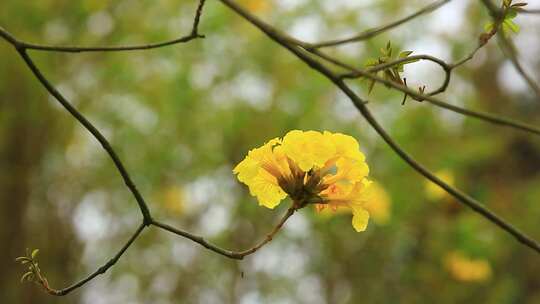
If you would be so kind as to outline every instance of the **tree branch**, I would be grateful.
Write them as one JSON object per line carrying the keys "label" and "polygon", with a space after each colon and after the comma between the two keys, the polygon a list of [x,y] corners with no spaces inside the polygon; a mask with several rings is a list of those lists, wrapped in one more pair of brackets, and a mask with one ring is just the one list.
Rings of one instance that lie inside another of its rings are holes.
{"label": "tree branch", "polygon": [[[419,100],[424,100],[439,107],[464,115],[499,125],[509,127],[523,131],[529,132],[536,135],[540,135],[540,128],[533,125],[521,122],[508,118],[484,112],[467,109],[447,103],[433,96],[435,94],[440,93],[440,89],[437,90],[428,94],[423,94],[403,85],[387,80],[365,70],[358,69],[350,64],[345,63],[326,54],[320,50],[314,49],[316,50],[306,50],[326,60],[343,68],[347,69],[356,75],[364,77],[375,81],[398,90]],[[452,69],[458,66],[445,63],[445,64]],[[340,75],[340,78],[346,78],[350,73]],[[441,88],[445,88],[444,84]]]}
{"label": "tree branch", "polygon": [[[535,82],[531,76],[527,73],[519,62],[517,52],[511,40],[506,37],[503,31],[500,31],[499,29],[503,20],[504,14],[507,12],[503,9],[499,9],[489,0],[482,0],[482,2],[489,12],[492,17],[494,24],[492,31],[489,34],[489,38],[498,33],[498,38],[500,47],[502,51],[505,55],[511,62],[521,77],[525,80],[529,87],[536,95],[540,99],[540,86]],[[524,12],[526,10],[519,10],[520,12]]]}
{"label": "tree branch", "polygon": [[197,38],[204,38],[204,35],[198,34],[198,28],[205,0],[200,0],[196,12],[191,32],[190,34],[179,38],[157,43],[139,45],[119,46],[108,47],[108,46],[87,47],[75,46],[55,46],[31,43],[20,41],[0,26],[0,36],[4,38],[13,45],[17,45],[18,48],[42,51],[65,52],[71,53],[90,52],[101,52],[122,51],[145,50],[158,48],[181,43],[185,43]]}
{"label": "tree branch", "polygon": [[540,100],[540,87],[535,81],[532,76],[527,73],[519,61],[518,58],[517,52],[514,45],[511,40],[505,37],[503,33],[499,33],[498,37],[500,48],[507,58],[511,61],[513,65],[516,70],[526,82],[531,90],[535,93],[536,97]]}
{"label": "tree branch", "polygon": [[[232,251],[223,249],[206,241],[204,238],[159,222],[152,219],[150,211],[143,197],[139,192],[122,162],[108,141],[95,126],[66,99],[46,78],[27,53],[28,49],[68,52],[95,51],[125,51],[129,50],[153,48],[173,44],[173,42],[142,46],[105,48],[54,47],[35,45],[20,41],[0,26],[0,36],[14,47],[34,75],[49,93],[78,121],[95,137],[109,155],[128,188],[134,196],[143,216],[143,222],[134,234],[115,256],[104,265],[82,280],[70,286],[60,290],[52,289],[45,278],[41,278],[39,282],[50,295],[63,296],[84,285],[99,275],[104,273],[117,262],[124,252],[129,248],[145,227],[152,225],[173,233],[187,238],[203,246],[212,251],[233,259],[241,259],[255,252],[272,240],[288,219],[300,207],[296,204],[290,207],[272,231],[259,243],[253,247],[243,251]],[[197,29],[205,0],[200,0],[190,37],[198,36]]]}
{"label": "tree branch", "polygon": [[343,45],[344,44],[356,42],[368,39],[378,35],[386,31],[390,30],[411,20],[424,14],[429,13],[437,9],[452,0],[440,0],[430,4],[414,13],[410,15],[396,21],[390,23],[386,25],[370,29],[367,30],[361,33],[348,38],[333,40],[310,44],[310,48],[320,48]]}
{"label": "tree branch", "polygon": [[[221,2],[265,33],[273,40],[287,49],[309,66],[326,77],[345,93],[365,119],[398,156],[423,176],[441,187],[461,202],[514,237],[520,242],[540,253],[540,244],[498,216],[473,198],[442,181],[402,149],[380,125],[366,106],[366,102],[353,92],[345,82],[344,78],[365,77],[384,84],[421,100],[426,100],[435,105],[466,115],[494,123],[523,130],[540,135],[540,129],[533,126],[490,114],[468,110],[448,104],[432,96],[444,91],[448,85],[452,69],[470,60],[485,43],[481,44],[463,59],[453,64],[449,64],[437,58],[427,55],[419,55],[383,64],[364,70],[360,70],[322,52],[318,49],[367,39],[400,25],[421,15],[433,11],[451,0],[442,0],[431,4],[411,15],[382,27],[372,29],[350,38],[311,44],[300,41],[280,32],[248,12],[231,0],[221,0]],[[241,259],[257,251],[272,240],[291,216],[303,206],[294,203],[264,239],[249,249],[241,251],[230,251],[210,243],[203,238],[152,219],[150,211],[147,204],[135,185],[122,162],[108,141],[93,124],[68,101],[47,79],[29,56],[27,50],[71,52],[124,51],[151,49],[186,42],[203,36],[197,33],[205,1],[199,0],[190,34],[181,38],[158,43],[142,45],[107,47],[54,46],[28,43],[19,40],[0,26],[0,37],[12,45],[44,88],[87,130],[93,135],[110,157],[125,183],[137,202],[143,218],[142,222],[135,232],[119,251],[105,264],[87,277],[68,287],[58,290],[50,288],[46,280],[40,281],[48,293],[59,296],[65,295],[87,283],[113,266],[133,243],[147,226],[152,225],[195,242],[214,252],[233,259]],[[375,73],[411,59],[431,60],[441,66],[446,74],[445,81],[440,88],[428,94],[419,93],[399,84],[376,76]],[[312,56],[328,61],[347,70],[348,74],[339,74],[332,71]],[[488,0],[481,0],[494,18],[500,18],[502,13]],[[516,67],[520,67],[515,55],[509,57],[517,62]]]}
{"label": "tree branch", "polygon": [[241,260],[246,256],[253,254],[273,239],[273,237],[277,234],[284,224],[294,213],[298,209],[294,204],[286,212],[278,223],[266,237],[260,242],[254,246],[246,250],[242,251],[233,251],[224,249],[209,242],[202,237],[173,227],[169,225],[162,223],[158,221],[152,221],[151,224],[159,228],[191,240],[214,252],[229,258]]}
{"label": "tree branch", "polygon": [[85,278],[70,286],[59,290],[54,289],[49,286],[46,280],[44,285],[42,285],[43,287],[49,294],[57,296],[64,296],[77,289],[81,287],[93,279],[97,276],[103,274],[110,268],[117,263],[120,258],[126,251],[135,241],[147,225],[143,222],[137,229],[135,232],[119,251],[105,264],[99,268],[93,273],[89,275]]}

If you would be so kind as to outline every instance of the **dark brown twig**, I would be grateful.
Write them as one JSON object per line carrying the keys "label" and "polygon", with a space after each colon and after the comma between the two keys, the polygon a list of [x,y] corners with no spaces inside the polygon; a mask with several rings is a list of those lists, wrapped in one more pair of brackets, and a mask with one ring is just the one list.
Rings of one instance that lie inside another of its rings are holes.
{"label": "dark brown twig", "polygon": [[120,258],[126,251],[135,241],[146,226],[146,224],[142,223],[131,237],[115,255],[113,258],[112,258],[105,264],[99,268],[93,273],[89,275],[85,278],[70,286],[63,289],[57,290],[50,288],[45,290],[49,293],[56,296],[63,296],[79,288],[87,283],[99,275],[103,274],[110,268],[116,264]]}
{"label": "dark brown twig", "polygon": [[233,251],[224,249],[209,242],[202,237],[173,227],[169,225],[162,223],[158,221],[153,221],[152,225],[175,234],[191,240],[214,252],[227,257],[240,260],[249,255],[254,253],[273,239],[273,238],[282,227],[287,220],[292,216],[297,209],[296,207],[292,206],[286,212],[278,223],[266,237],[260,242],[254,246],[246,250],[242,251]]}
{"label": "dark brown twig", "polygon": [[343,45],[344,44],[356,42],[368,39],[378,35],[386,31],[390,30],[416,18],[424,14],[429,13],[437,9],[452,0],[440,0],[430,4],[414,13],[399,20],[390,23],[383,26],[378,27],[367,30],[361,33],[348,38],[327,41],[310,44],[309,45],[310,48],[320,48]]}
{"label": "dark brown twig", "polygon": [[0,36],[19,48],[31,50],[61,52],[76,53],[85,52],[100,52],[123,51],[146,50],[158,48],[181,43],[185,43],[198,38],[204,38],[204,35],[198,34],[198,29],[200,21],[200,17],[202,13],[205,0],[200,0],[194,19],[192,30],[190,34],[179,38],[162,42],[156,43],[138,45],[120,46],[114,46],[110,47],[106,46],[91,47],[71,46],[55,46],[40,44],[30,43],[22,41],[18,41],[14,36],[1,27],[0,28]]}

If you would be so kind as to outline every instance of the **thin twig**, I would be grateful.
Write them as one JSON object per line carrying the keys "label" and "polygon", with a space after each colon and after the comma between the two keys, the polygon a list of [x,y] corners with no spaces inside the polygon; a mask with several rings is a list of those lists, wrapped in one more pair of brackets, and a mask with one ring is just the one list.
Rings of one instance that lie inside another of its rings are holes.
{"label": "thin twig", "polygon": [[338,85],[347,96],[352,100],[354,104],[368,122],[391,148],[397,154],[407,163],[418,172],[426,178],[441,187],[459,201],[498,226],[505,231],[509,233],[517,239],[521,243],[540,253],[540,243],[528,236],[518,229],[481,204],[481,203],[460,190],[449,185],[443,181],[422,165],[400,147],[375,119],[363,102],[347,85],[339,81],[335,84]]}
{"label": "thin twig", "polygon": [[500,48],[507,58],[509,58],[511,62],[517,71],[520,75],[526,82],[530,88],[536,95],[540,99],[540,87],[533,79],[524,69],[520,63],[518,59],[517,51],[511,40],[506,37],[504,32],[500,30],[504,18],[503,18],[507,11],[503,9],[499,9],[489,0],[482,0],[482,2],[492,17],[494,24],[493,28],[489,34],[489,37],[491,37],[498,33],[498,39]]}
{"label": "thin twig", "polygon": [[352,68],[354,72],[361,76],[378,82],[390,87],[394,88],[415,98],[420,100],[424,100],[436,106],[450,110],[454,112],[486,121],[495,124],[529,132],[536,135],[540,135],[540,128],[532,125],[489,113],[462,108],[445,102],[433,96],[423,94],[403,85],[394,82],[380,77],[376,75],[358,69]]}
{"label": "thin twig", "polygon": [[540,87],[535,81],[532,76],[527,73],[519,61],[518,58],[517,52],[514,45],[511,40],[510,40],[501,32],[498,36],[499,45],[502,51],[505,55],[511,62],[516,70],[524,80],[525,80],[529,87],[535,94],[540,101]]}
{"label": "thin twig", "polygon": [[273,239],[277,232],[281,229],[284,224],[294,213],[298,209],[294,206],[292,206],[286,212],[278,223],[266,237],[260,242],[254,246],[246,250],[242,251],[233,251],[224,249],[209,242],[202,237],[173,227],[169,225],[162,223],[158,221],[152,221],[152,225],[180,236],[184,237],[193,241],[214,252],[229,258],[241,260],[246,256],[254,253]]}
{"label": "thin twig", "polygon": [[55,46],[18,41],[14,36],[1,27],[0,28],[0,36],[4,38],[14,45],[15,45],[19,48],[42,51],[66,52],[70,53],[91,52],[129,51],[154,49],[181,43],[186,43],[197,38],[204,38],[204,35],[198,34],[198,28],[200,21],[200,17],[202,13],[205,0],[200,0],[195,15],[191,33],[188,35],[175,39],[157,43],[123,46],[111,46],[113,47],[105,46],[90,47],[74,46]]}
{"label": "thin twig", "polygon": [[450,63],[450,68],[453,69],[458,67],[473,59],[476,54],[485,44],[478,44],[467,56],[451,64]]}
{"label": "thin twig", "polygon": [[342,39],[332,40],[316,43],[311,44],[311,48],[321,48],[341,45],[349,43],[356,42],[368,39],[378,35],[386,31],[390,30],[411,20],[422,15],[433,11],[437,9],[452,0],[440,0],[430,4],[414,13],[399,20],[390,23],[386,25],[370,29],[351,37]]}
{"label": "thin twig", "polygon": [[[529,132],[536,135],[540,135],[540,128],[533,125],[521,122],[508,118],[484,112],[467,109],[447,103],[433,96],[436,93],[441,90],[439,89],[428,94],[423,94],[403,85],[394,82],[377,76],[364,70],[360,70],[353,66],[330,56],[320,50],[316,49],[314,50],[306,50],[318,56],[343,68],[347,69],[351,72],[363,77],[373,80],[400,91],[419,100],[424,100],[434,105],[457,113],[475,118],[499,125],[509,127],[523,131]],[[351,73],[341,74],[340,78],[345,77]]]}
{"label": "thin twig", "polygon": [[[433,62],[440,66],[443,70],[445,74],[445,78],[441,86],[432,92],[426,93],[424,94],[433,96],[440,93],[445,91],[448,86],[450,82],[451,75],[451,71],[452,67],[442,60],[433,56],[427,55],[415,55],[403,58],[402,58],[389,62],[381,64],[366,69],[363,71],[374,74],[378,72],[409,61],[414,60],[425,60]],[[341,76],[344,78],[356,78],[363,76],[356,72],[352,72]],[[317,54],[321,54],[320,52]]]}
{"label": "thin twig", "polygon": [[192,30],[191,35],[198,37],[205,37],[198,34],[199,22],[200,24],[200,19],[202,15],[203,8],[206,0],[200,0],[198,5],[196,11],[192,27]]}
{"label": "thin twig", "polygon": [[93,47],[67,46],[57,46],[43,45],[23,42],[23,46],[27,49],[42,51],[66,52],[70,53],[91,52],[131,51],[138,50],[144,50],[153,49],[180,43],[185,43],[197,38],[202,38],[205,36],[197,35],[189,34],[189,35],[172,40],[157,43],[140,45],[120,46],[115,46],[109,47],[105,46]]}
{"label": "thin twig", "polygon": [[49,294],[57,296],[64,296],[77,289],[81,287],[93,279],[97,276],[103,274],[110,268],[117,263],[120,258],[126,251],[135,241],[147,225],[143,222],[139,226],[135,232],[119,251],[110,260],[87,277],[68,287],[58,290],[51,288],[48,285],[44,287]]}
{"label": "thin twig", "polygon": [[405,152],[384,130],[373,117],[362,100],[350,89],[346,85],[341,78],[330,70],[307,54],[306,51],[291,43],[280,35],[278,30],[267,24],[234,2],[229,0],[219,0],[224,4],[239,15],[266,34],[270,38],[291,52],[313,69],[325,76],[340,88],[351,100],[360,112],[368,122],[397,154],[414,169],[429,180],[440,186],[459,201],[516,238],[521,243],[540,253],[540,244],[520,231],[472,198],[438,178],[432,173],[421,165]]}

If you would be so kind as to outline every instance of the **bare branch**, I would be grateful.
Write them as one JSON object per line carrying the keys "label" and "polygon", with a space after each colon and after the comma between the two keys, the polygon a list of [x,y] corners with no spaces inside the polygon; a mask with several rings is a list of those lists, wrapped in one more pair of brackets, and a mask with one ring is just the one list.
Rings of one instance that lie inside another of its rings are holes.
{"label": "bare branch", "polygon": [[514,45],[510,39],[508,38],[501,32],[498,36],[499,45],[502,51],[505,55],[512,63],[515,69],[526,82],[531,90],[535,93],[538,99],[540,100],[540,87],[535,81],[532,76],[527,73],[521,64],[518,59],[518,55]]}
{"label": "bare branch", "polygon": [[152,221],[152,225],[180,236],[184,237],[193,241],[212,251],[229,258],[241,260],[246,256],[254,253],[257,251],[273,239],[273,238],[282,227],[287,220],[291,217],[297,209],[294,205],[289,208],[278,223],[266,237],[260,242],[256,245],[246,250],[242,251],[233,251],[224,249],[209,242],[202,237],[190,233],[173,227],[169,225],[156,221]]}
{"label": "bare branch", "polygon": [[[452,67],[442,60],[438,58],[428,55],[415,55],[403,58],[386,63],[377,65],[369,68],[364,71],[373,74],[375,73],[412,60],[425,60],[433,62],[440,66],[444,70],[445,74],[445,78],[443,82],[440,87],[432,92],[425,94],[433,96],[440,93],[445,91],[449,84],[450,80]],[[349,78],[353,79],[363,76],[356,72],[352,72],[341,76],[343,78]]]}
{"label": "bare branch", "polygon": [[198,28],[205,0],[200,0],[195,15],[191,33],[188,35],[175,39],[157,43],[139,45],[119,46],[111,46],[113,47],[105,46],[92,47],[70,46],[55,46],[31,43],[20,41],[0,26],[0,36],[19,48],[32,50],[75,53],[86,52],[99,52],[122,51],[145,50],[159,48],[176,44],[185,43],[198,38],[204,38],[203,35],[198,34]]}
{"label": "bare branch", "polygon": [[[452,69],[461,65],[473,58],[475,54],[497,31],[498,25],[488,35],[469,55],[453,64],[449,64],[438,58],[428,55],[416,55],[383,64],[364,70],[358,69],[324,53],[319,48],[344,44],[370,38],[438,8],[452,0],[441,0],[433,3],[411,15],[387,25],[369,30],[352,38],[310,44],[295,39],[265,23],[230,0],[220,0],[224,4],[258,28],[276,42],[287,49],[312,68],[325,76],[347,95],[358,110],[373,128],[394,151],[399,156],[416,171],[445,190],[459,201],[516,238],[520,242],[540,253],[540,244],[498,216],[473,198],[444,182],[405,152],[379,124],[366,106],[366,102],[353,92],[345,82],[345,78],[364,77],[384,84],[407,94],[419,100],[426,100],[433,104],[463,114],[497,124],[524,130],[540,136],[540,129],[533,126],[490,114],[464,109],[441,101],[433,96],[446,90],[449,83]],[[241,251],[231,251],[212,244],[202,237],[152,219],[150,211],[147,204],[135,185],[122,162],[108,141],[93,124],[68,101],[47,79],[28,54],[28,50],[71,52],[124,51],[152,49],[185,42],[205,37],[197,33],[205,1],[199,0],[190,34],[181,38],[153,44],[126,46],[106,47],[50,46],[25,42],[20,40],[0,26],[0,37],[12,45],[44,88],[87,130],[93,135],[110,157],[125,183],[137,202],[143,218],[142,222],[135,232],[119,251],[105,264],[87,277],[68,287],[58,290],[51,288],[46,279],[40,277],[39,283],[52,295],[63,296],[84,285],[113,266],[133,243],[147,226],[152,225],[195,242],[214,252],[232,259],[241,259],[257,251],[272,240],[291,216],[305,205],[294,202],[264,239],[251,248]],[[434,62],[443,68],[446,76],[441,87],[430,93],[417,92],[401,84],[378,77],[377,72],[414,59],[428,60]],[[507,45],[508,56],[532,88],[540,95],[538,86],[523,70],[517,59],[517,55],[510,41],[500,38]],[[500,22],[504,12],[500,11],[488,0],[482,0],[495,20]],[[313,57],[324,60],[347,70],[346,74],[335,73]]]}
{"label": "bare branch", "polygon": [[85,278],[74,284],[68,287],[58,290],[51,288],[47,285],[43,286],[48,293],[52,295],[59,296],[64,296],[77,289],[81,287],[93,279],[97,276],[103,274],[110,268],[117,263],[120,258],[125,252],[135,241],[147,225],[143,222],[137,229],[135,232],[119,251],[105,264],[99,268],[93,273],[89,275]]}
{"label": "bare branch", "polygon": [[[530,88],[536,95],[540,99],[540,87],[533,79],[524,69],[520,63],[518,59],[517,51],[511,40],[510,40],[505,36],[504,32],[499,30],[504,16],[506,12],[504,9],[499,9],[489,0],[482,0],[483,4],[487,9],[492,17],[494,24],[493,28],[489,34],[489,38],[498,33],[499,43],[501,49],[505,56],[509,58],[515,68],[520,75],[526,82]],[[526,10],[520,10],[521,13]]]}
{"label": "bare branch", "polygon": [[459,60],[454,63],[450,64],[451,69],[457,68],[458,67],[473,59],[476,54],[485,44],[478,44],[468,55],[460,60]]}
{"label": "bare branch", "polygon": [[452,0],[440,0],[435,2],[434,2],[412,14],[399,20],[390,23],[386,25],[370,29],[363,32],[354,36],[347,38],[316,43],[310,45],[311,48],[319,48],[335,46],[356,42],[368,39],[378,35],[386,31],[390,30],[411,20],[424,14],[429,13],[437,9]]}
{"label": "bare branch", "polygon": [[[540,128],[533,125],[489,113],[462,108],[445,102],[433,96],[438,93],[439,93],[440,89],[437,90],[428,94],[423,94],[403,85],[390,81],[368,72],[365,70],[361,70],[349,64],[343,62],[324,53],[321,50],[316,49],[312,50],[306,50],[324,59],[350,71],[356,75],[371,79],[400,91],[419,100],[424,100],[439,107],[464,115],[479,119],[499,125],[509,127],[523,131],[529,132],[536,135],[540,135]],[[347,73],[339,76],[341,78],[348,76],[351,73]],[[457,67],[454,65],[446,65],[452,68]]]}
{"label": "bare branch", "polygon": [[461,191],[449,185],[437,177],[429,170],[419,163],[411,156],[401,148],[373,117],[363,101],[349,88],[343,83],[338,81],[337,84],[348,97],[352,100],[354,104],[370,124],[383,139],[394,151],[399,156],[414,169],[426,178],[441,187],[459,201],[472,209],[479,214],[516,238],[521,243],[540,253],[540,244],[535,240],[528,236],[484,206],[478,201]]}
{"label": "bare branch", "polygon": [[364,71],[353,68],[354,72],[363,77],[376,81],[385,85],[396,89],[420,100],[424,100],[435,105],[461,114],[479,119],[492,123],[520,130],[529,132],[536,135],[540,135],[540,128],[535,126],[500,116],[478,111],[462,108],[445,102],[435,97],[420,93],[405,86]]}

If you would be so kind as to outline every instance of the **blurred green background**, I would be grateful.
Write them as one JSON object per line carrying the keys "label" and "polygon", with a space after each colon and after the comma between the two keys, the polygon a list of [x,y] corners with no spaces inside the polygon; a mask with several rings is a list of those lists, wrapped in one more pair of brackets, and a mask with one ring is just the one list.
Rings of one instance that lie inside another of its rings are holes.
{"label": "blurred green background", "polygon": [[[116,252],[140,223],[137,205],[99,144],[47,94],[7,42],[0,43],[0,303],[481,303],[540,303],[540,261],[537,254],[520,244],[492,224],[429,185],[390,150],[335,87],[218,2],[208,0],[199,29],[207,38],[151,51],[73,54],[30,52],[46,77],[110,139],[157,218],[170,224],[204,236],[226,249],[247,249],[268,232],[287,204],[275,210],[262,209],[230,172],[249,150],[292,129],[333,131],[356,136],[366,154],[372,177],[380,186],[378,212],[388,216],[370,223],[366,232],[357,234],[351,227],[349,214],[321,215],[309,207],[296,214],[270,245],[242,261],[230,260],[203,249],[200,245],[153,228],[146,230],[114,268],[82,288],[63,298],[50,297],[35,286],[18,282],[24,269],[13,261],[28,247],[40,249],[40,265],[52,286],[60,289],[94,271]],[[411,100],[401,107],[401,95],[378,85],[369,97],[371,110],[401,145],[424,164],[532,236],[540,240],[540,141],[532,135],[474,120]],[[3,0],[0,5],[0,24],[21,40],[62,45],[115,45],[157,42],[188,34],[197,1]],[[241,0],[243,5],[277,27],[310,42],[341,37],[409,15],[431,1]],[[332,49],[332,53],[359,67],[390,40],[396,48],[437,56],[450,62],[462,58],[472,49],[489,18],[479,1],[455,0],[439,10],[368,41]],[[540,105],[493,41],[471,61],[457,70],[448,89],[441,97],[452,104],[498,113],[539,125]],[[540,74],[540,16],[520,14],[515,21],[523,28],[515,38],[527,70],[537,78]],[[429,63],[414,63],[404,68],[409,84],[436,87],[443,78],[440,68]],[[361,96],[367,97],[367,84],[357,80],[353,85]]]}

